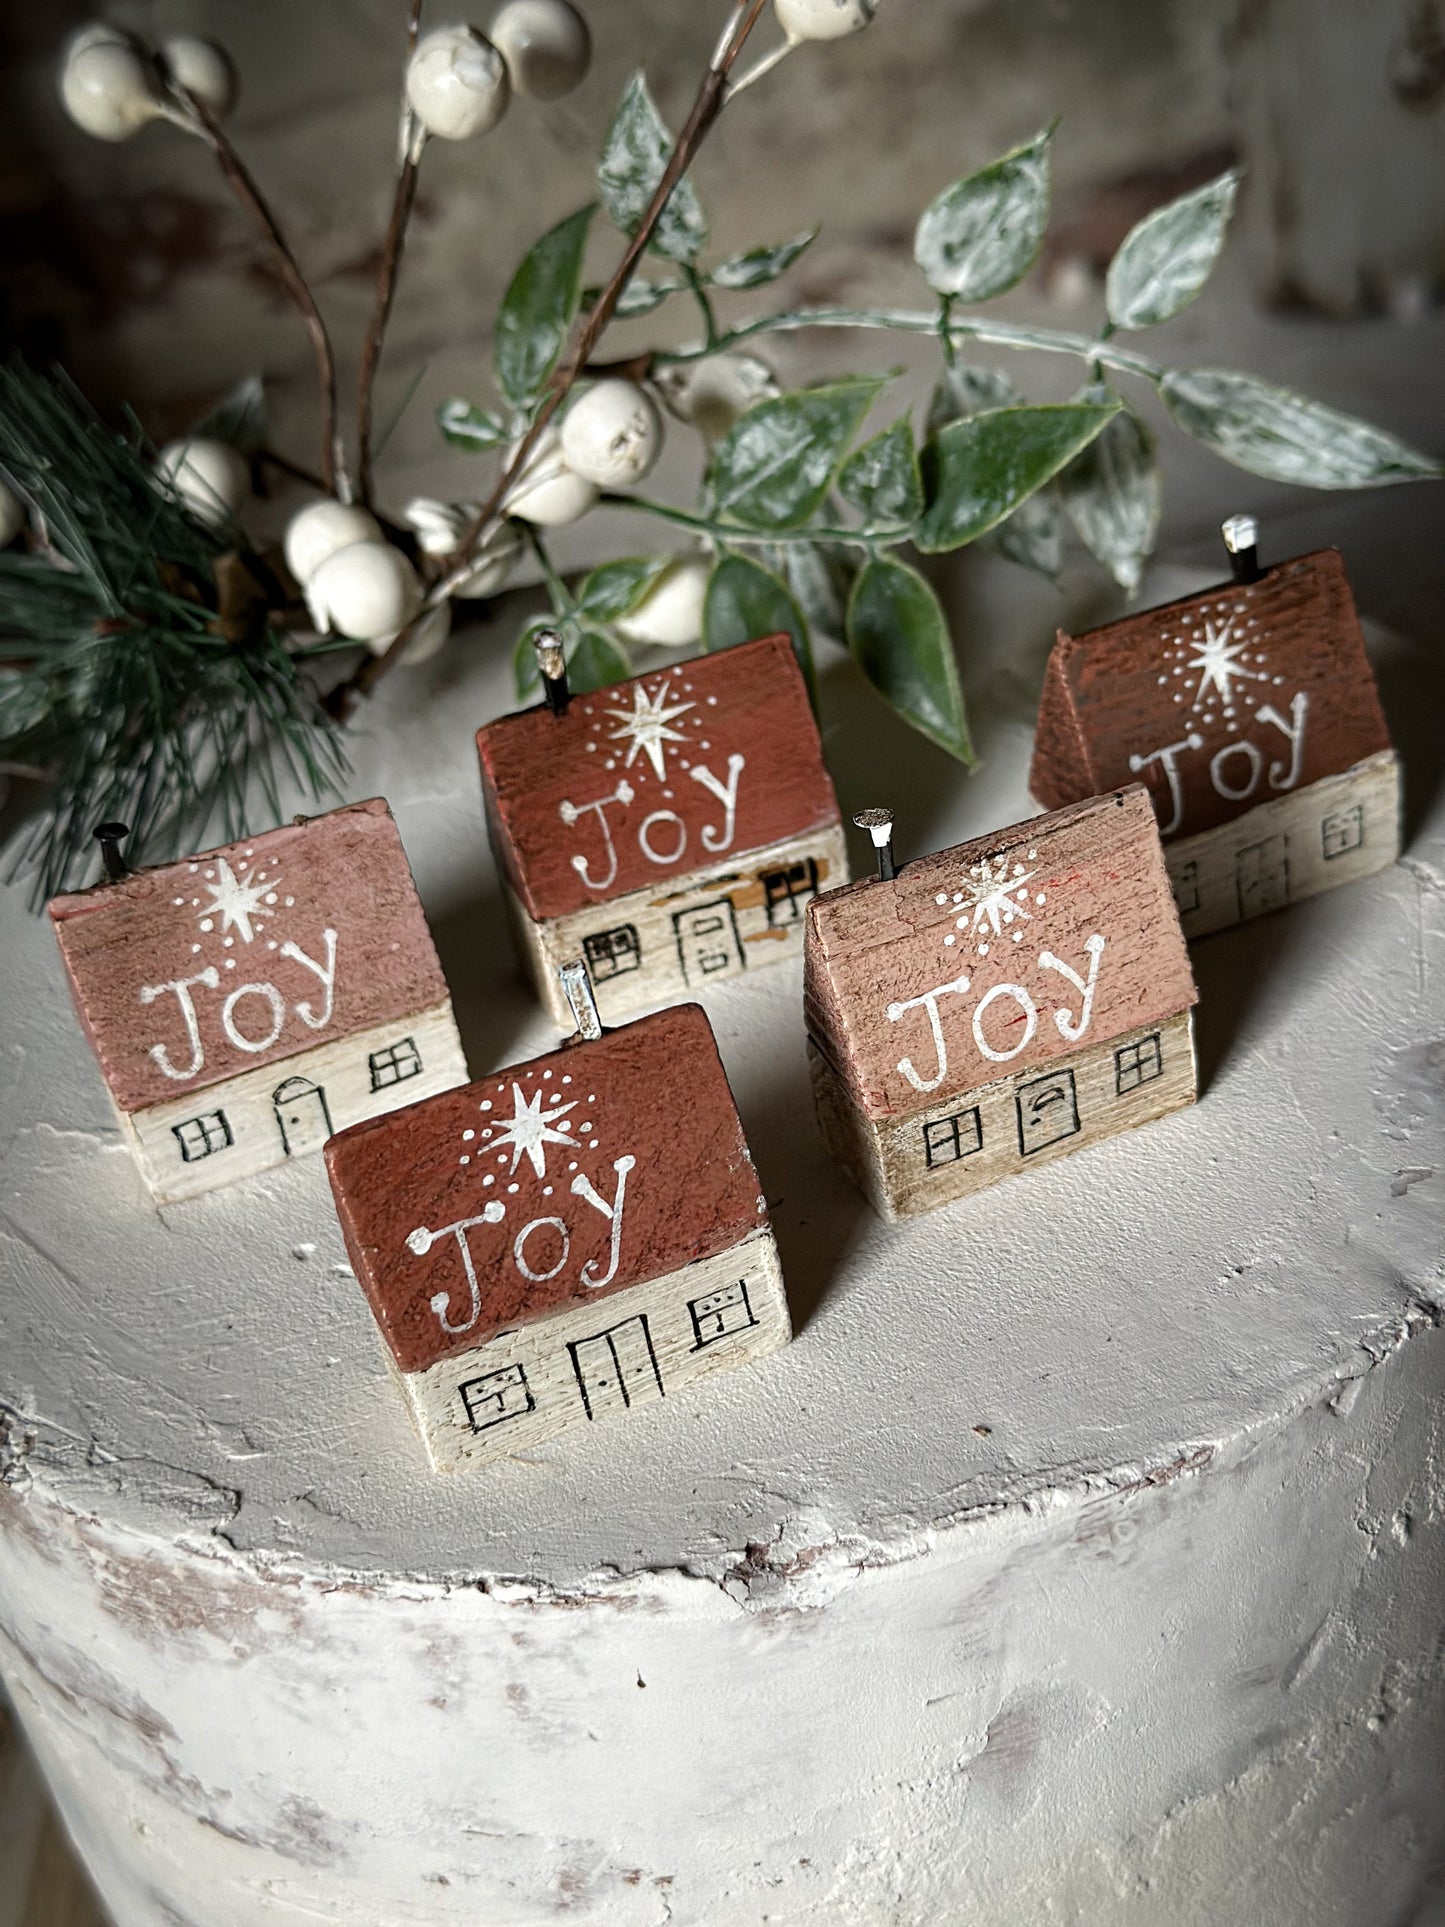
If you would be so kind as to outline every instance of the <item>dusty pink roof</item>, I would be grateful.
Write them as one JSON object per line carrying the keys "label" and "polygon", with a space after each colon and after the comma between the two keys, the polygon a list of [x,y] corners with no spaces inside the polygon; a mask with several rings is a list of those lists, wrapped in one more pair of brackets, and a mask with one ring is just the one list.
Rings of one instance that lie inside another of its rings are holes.
{"label": "dusty pink roof", "polygon": [[[349,1129],[328,1141],[325,1156],[352,1265],[401,1370],[420,1371],[446,1355],[470,1350],[501,1330],[652,1279],[729,1248],[767,1222],[763,1199],[708,1020],[699,1006],[676,1007]],[[477,1281],[473,1303],[466,1263]]]}
{"label": "dusty pink roof", "polygon": [[736,857],[838,822],[838,809],[801,673],[786,636],[740,645],[573,699],[560,719],[541,706],[483,726],[477,737],[488,816],[500,862],[533,919],[551,919]]}
{"label": "dusty pink roof", "polygon": [[1149,800],[1138,784],[910,862],[893,882],[865,881],[822,895],[810,905],[805,966],[805,1011],[809,1031],[868,1116],[907,1115],[1003,1076],[1011,1076],[1178,1013],[1197,999]]}
{"label": "dusty pink roof", "polygon": [[444,1002],[447,989],[395,824],[384,800],[373,799],[51,901],[49,908],[75,1001],[117,1105],[130,1113]]}

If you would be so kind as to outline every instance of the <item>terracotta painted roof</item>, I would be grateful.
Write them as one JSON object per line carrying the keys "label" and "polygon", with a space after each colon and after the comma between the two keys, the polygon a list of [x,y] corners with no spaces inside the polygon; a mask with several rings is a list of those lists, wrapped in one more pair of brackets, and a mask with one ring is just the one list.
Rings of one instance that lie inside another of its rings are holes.
{"label": "terracotta painted roof", "polygon": [[[412,1372],[483,1343],[499,1331],[635,1285],[724,1250],[767,1222],[764,1202],[708,1020],[699,1006],[686,1004],[652,1016],[352,1128],[329,1140],[325,1155],[353,1267],[400,1368]],[[477,1283],[474,1302],[467,1274],[468,1262]]]}
{"label": "terracotta painted roof", "polygon": [[131,1113],[347,1036],[440,1005],[448,993],[394,821],[384,801],[375,798],[50,902],[49,908],[77,1007],[118,1107]]}
{"label": "terracotta painted roof", "polygon": [[1214,827],[1283,792],[1340,772],[1390,744],[1350,587],[1338,551],[1327,549],[1276,565],[1249,586],[1230,583],[1074,637],[1060,631],[1046,674],[1029,787],[1043,806],[1057,807],[1137,779],[1148,786],[1165,840]]}
{"label": "terracotta painted roof", "polygon": [[547,920],[691,873],[839,821],[837,805],[800,669],[786,636],[740,645],[573,699],[560,719],[541,706],[488,724],[477,733],[485,801],[498,859],[533,920]]}
{"label": "terracotta painted roof", "polygon": [[810,905],[805,968],[805,1009],[809,1031],[869,1117],[902,1117],[1000,1077],[1020,1073],[1190,1007],[1197,998],[1153,816],[1143,787],[1136,785],[906,864],[893,882],[866,881],[820,896]]}

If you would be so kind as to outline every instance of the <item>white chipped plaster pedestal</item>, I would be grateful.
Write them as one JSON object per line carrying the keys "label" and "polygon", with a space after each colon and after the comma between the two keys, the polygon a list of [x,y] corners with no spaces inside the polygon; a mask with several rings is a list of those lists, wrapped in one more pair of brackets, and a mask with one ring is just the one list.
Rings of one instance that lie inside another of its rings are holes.
{"label": "white chipped plaster pedestal", "polygon": [[[604,1926],[1088,1921],[1091,1927],[1375,1927],[1406,1920],[1442,1842],[1445,1709],[1438,1641],[1445,1572],[1442,1079],[1445,811],[1437,807],[1399,867],[1211,940],[1197,952],[1205,1097],[1198,1107],[900,1228],[884,1228],[825,1160],[810,1114],[796,963],[721,988],[707,1000],[772,1208],[800,1337],[755,1369],[476,1474],[432,1476],[344,1259],[319,1159],[154,1214],[144,1199],[69,1006],[49,930],[7,902],[0,967],[8,1011],[0,1389],[11,1407],[0,1497],[0,1671],[118,1927],[492,1927],[566,1918]],[[389,683],[357,742],[356,792],[391,798],[451,978],[474,1072],[545,1048],[550,1034],[516,982],[480,823],[471,729],[505,703],[505,649]],[[1029,721],[1057,602],[997,611],[996,661],[970,659],[987,768],[969,785],[890,723],[844,674],[825,678],[831,755],[845,805],[891,801],[902,838],[945,844],[1024,815]]]}

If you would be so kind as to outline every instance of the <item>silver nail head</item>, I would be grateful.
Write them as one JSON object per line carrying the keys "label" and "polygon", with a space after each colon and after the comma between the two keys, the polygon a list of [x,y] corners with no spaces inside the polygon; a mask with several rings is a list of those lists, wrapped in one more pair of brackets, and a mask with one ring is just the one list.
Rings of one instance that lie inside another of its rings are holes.
{"label": "silver nail head", "polygon": [[893,813],[885,809],[867,809],[854,814],[853,821],[855,826],[867,830],[876,849],[884,849],[891,840],[893,828]]}
{"label": "silver nail head", "polygon": [[1227,518],[1221,526],[1221,533],[1226,548],[1231,555],[1237,555],[1257,546],[1258,528],[1256,517],[1240,514]]}
{"label": "silver nail head", "polygon": [[562,637],[556,630],[544,628],[535,631],[532,637],[532,644],[542,675],[550,681],[558,681],[564,676],[566,668],[565,651]]}
{"label": "silver nail head", "polygon": [[578,1036],[585,1041],[595,1041],[602,1036],[602,1029],[589,972],[584,961],[578,959],[568,961],[558,968],[563,988],[572,1012]]}

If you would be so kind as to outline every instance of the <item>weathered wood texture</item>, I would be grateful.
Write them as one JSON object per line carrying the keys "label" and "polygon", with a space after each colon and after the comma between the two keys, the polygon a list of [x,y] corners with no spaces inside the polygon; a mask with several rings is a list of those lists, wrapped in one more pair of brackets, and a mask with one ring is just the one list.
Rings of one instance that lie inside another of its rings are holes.
{"label": "weathered wood texture", "polygon": [[892,1221],[917,1215],[1193,1104],[1198,1093],[1191,1014],[1187,1011],[1052,1062],[1046,1070],[1003,1077],[890,1123],[869,1119],[856,1105],[826,1059],[810,1043],[809,1056],[817,1112],[827,1147],[884,1219]]}
{"label": "weathered wood texture", "polygon": [[1329,777],[1261,804],[1231,822],[1166,844],[1165,858],[1186,938],[1196,938],[1389,867],[1400,853],[1401,780],[1398,760],[1391,750],[1368,758],[1340,776]]}
{"label": "weathered wood texture", "polygon": [[533,920],[553,919],[679,878],[839,823],[838,808],[800,670],[787,637],[772,637],[684,663],[573,699],[560,718],[542,706],[486,724],[477,735],[486,810],[499,863]]}
{"label": "weathered wood texture", "polygon": [[533,922],[509,885],[504,883],[516,939],[541,1000],[561,1030],[570,1029],[573,1019],[558,976],[559,966],[571,958],[586,958],[601,1019],[608,1025],[641,1009],[685,997],[703,985],[799,954],[803,946],[807,905],[816,894],[847,879],[847,861],[843,831],[834,827],[748,854],[745,859],[652,884],[651,888],[549,921]]}
{"label": "weathered wood texture", "polygon": [[384,801],[373,799],[50,902],[49,908],[79,1013],[117,1105],[132,1112],[312,1049],[318,1044],[431,1009],[448,999],[447,989],[394,821]]}
{"label": "weathered wood texture", "polygon": [[763,1228],[722,1252],[628,1287],[604,1304],[587,1299],[548,1317],[503,1332],[475,1349],[399,1378],[434,1469],[445,1472],[515,1454],[569,1427],[596,1423],[677,1393],[706,1376],[752,1363],[787,1343],[792,1333],[772,1231]]}
{"label": "weathered wood texture", "polygon": [[1089,1045],[1159,1022],[1191,1006],[1197,997],[1149,803],[1141,786],[1135,786],[913,861],[890,882],[868,880],[818,898],[810,908],[805,963],[805,1013],[809,1034],[870,1119],[904,1118],[997,1078],[1039,1068]]}
{"label": "weathered wood texture", "polygon": [[1031,793],[1047,808],[1061,807],[1137,778],[1147,784],[1165,843],[1225,823],[1270,800],[1340,773],[1391,748],[1344,565],[1337,551],[1328,549],[1278,564],[1247,585],[1229,583],[1074,637],[1060,630],[1046,673],[1030,780]]}
{"label": "weathered wood texture", "polygon": [[412,1373],[476,1348],[499,1333],[585,1304],[605,1321],[596,1301],[725,1251],[766,1224],[766,1208],[710,1025],[701,1008],[691,1004],[655,1015],[341,1133],[326,1146],[327,1165],[352,1266],[401,1371]]}
{"label": "weathered wood texture", "polygon": [[449,1001],[429,1011],[328,1042],[276,1066],[268,1066],[233,1077],[222,1086],[130,1113],[117,1111],[120,1127],[144,1179],[157,1203],[175,1202],[319,1150],[332,1133],[466,1082],[467,1066]]}

